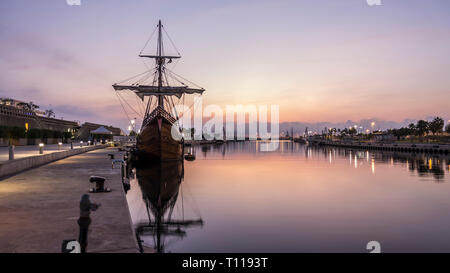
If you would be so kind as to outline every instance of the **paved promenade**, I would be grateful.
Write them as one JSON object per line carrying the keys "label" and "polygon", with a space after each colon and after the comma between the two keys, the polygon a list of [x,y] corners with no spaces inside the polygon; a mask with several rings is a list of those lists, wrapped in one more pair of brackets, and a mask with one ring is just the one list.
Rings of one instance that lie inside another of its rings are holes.
{"label": "paved promenade", "polygon": [[125,195],[123,191],[120,176],[120,168],[112,169],[107,153],[114,153],[119,159],[119,152],[114,148],[107,148],[93,151],[74,156],[23,172],[0,181],[0,252],[61,252],[61,244],[64,239],[78,239],[78,232],[79,202],[82,194],[88,193],[88,189],[94,186],[88,182],[90,175],[99,175],[107,178],[106,186],[113,190],[109,193],[90,193],[91,202],[101,203],[101,207],[96,211],[91,213],[92,222],[89,229],[89,244],[86,252],[139,252],[131,225],[130,216]]}
{"label": "paved promenade", "polygon": [[[39,155],[39,146],[37,145],[28,145],[24,146],[15,146],[15,154],[14,158],[17,159],[25,157],[34,156]],[[9,160],[9,148],[7,147],[0,147],[0,162]],[[44,154],[46,154],[59,151],[58,148],[58,144],[50,144],[44,146]],[[70,144],[64,144],[62,145],[61,146],[61,151],[70,149]],[[74,143],[73,148],[74,146],[74,149],[80,148],[80,144],[78,143]],[[84,144],[83,147],[86,147],[86,144]]]}

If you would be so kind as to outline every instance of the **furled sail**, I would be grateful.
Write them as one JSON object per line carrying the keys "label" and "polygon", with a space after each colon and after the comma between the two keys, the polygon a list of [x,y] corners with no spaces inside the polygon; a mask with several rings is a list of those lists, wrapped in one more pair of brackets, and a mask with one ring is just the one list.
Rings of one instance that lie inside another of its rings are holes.
{"label": "furled sail", "polygon": [[159,86],[139,85],[120,85],[114,84],[113,87],[116,91],[126,90],[130,90],[134,92],[142,99],[146,96],[155,96],[159,95],[168,96],[175,96],[179,98],[184,94],[201,94],[206,90],[203,89],[190,88],[186,86],[165,86],[157,87]]}

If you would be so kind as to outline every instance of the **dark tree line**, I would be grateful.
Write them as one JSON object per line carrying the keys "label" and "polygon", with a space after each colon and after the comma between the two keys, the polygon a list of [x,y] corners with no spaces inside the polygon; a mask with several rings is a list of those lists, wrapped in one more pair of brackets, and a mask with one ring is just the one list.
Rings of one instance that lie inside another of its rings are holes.
{"label": "dark tree line", "polygon": [[[416,124],[412,123],[407,126],[409,127],[404,127],[397,129],[392,129],[388,131],[398,138],[404,137],[409,135],[413,135],[423,137],[421,136],[427,135],[431,133],[435,135],[443,132],[444,126],[444,121],[441,117],[436,117],[430,122],[423,120],[419,120]],[[445,130],[450,133],[450,126],[447,125]]]}

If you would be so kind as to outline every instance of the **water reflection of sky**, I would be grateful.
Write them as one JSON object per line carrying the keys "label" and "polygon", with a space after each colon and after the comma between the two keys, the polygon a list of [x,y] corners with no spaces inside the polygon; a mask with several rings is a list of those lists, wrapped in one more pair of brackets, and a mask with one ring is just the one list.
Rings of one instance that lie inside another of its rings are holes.
{"label": "water reflection of sky", "polygon": [[[172,218],[203,218],[205,226],[188,229],[185,238],[167,238],[169,242],[165,251],[184,252],[365,252],[366,243],[372,240],[380,241],[383,252],[450,251],[450,213],[450,199],[449,158],[396,153],[363,151],[323,147],[307,146],[289,142],[282,142],[277,152],[259,152],[257,142],[240,142],[223,145],[195,147],[197,161],[184,163],[184,176]],[[132,181],[132,188],[127,196],[134,221],[145,220],[146,214],[138,184]],[[148,244],[152,246],[152,240],[147,240]]]}

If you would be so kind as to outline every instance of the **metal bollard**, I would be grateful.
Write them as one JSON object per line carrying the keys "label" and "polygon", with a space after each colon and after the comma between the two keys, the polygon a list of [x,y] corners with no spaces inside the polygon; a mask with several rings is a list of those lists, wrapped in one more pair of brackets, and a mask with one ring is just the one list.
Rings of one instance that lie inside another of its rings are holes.
{"label": "metal bollard", "polygon": [[14,150],[15,146],[13,145],[9,145],[9,160],[14,160]]}
{"label": "metal bollard", "polygon": [[124,183],[124,181],[126,170],[125,162],[124,161],[121,165],[121,171],[122,183]]}
{"label": "metal bollard", "polygon": [[45,144],[41,143],[39,145],[39,154],[43,154],[43,151],[44,145]]}
{"label": "metal bollard", "polygon": [[58,150],[61,150],[62,142],[59,142],[58,145]]}
{"label": "metal bollard", "polygon": [[101,192],[109,192],[112,190],[109,188],[105,188],[104,186],[106,179],[106,178],[98,176],[91,176],[89,181],[91,182],[89,183],[95,183],[95,188],[90,189],[90,192],[96,193]]}
{"label": "metal bollard", "polygon": [[70,149],[73,149],[73,142],[71,142],[70,145]]}
{"label": "metal bollard", "polygon": [[116,163],[121,164],[121,165],[125,163],[124,160],[118,159],[113,159],[112,162],[112,168],[113,170]]}
{"label": "metal bollard", "polygon": [[77,222],[79,226],[79,236],[78,241],[80,245],[81,254],[82,253],[86,253],[86,249],[88,244],[88,229],[91,222],[90,213],[92,211],[96,211],[101,205],[102,204],[91,203],[88,194],[84,194],[81,198],[80,203],[80,216]]}

